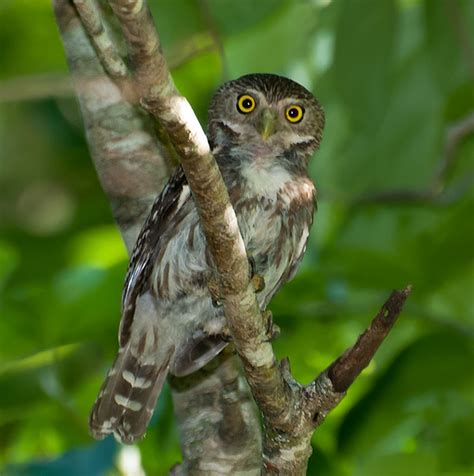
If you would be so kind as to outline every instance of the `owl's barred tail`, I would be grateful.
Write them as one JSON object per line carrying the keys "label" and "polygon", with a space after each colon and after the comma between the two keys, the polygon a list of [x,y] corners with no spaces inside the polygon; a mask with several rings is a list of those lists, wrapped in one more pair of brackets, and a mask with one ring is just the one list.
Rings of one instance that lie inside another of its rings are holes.
{"label": "owl's barred tail", "polygon": [[154,360],[150,359],[150,355],[145,359],[135,352],[130,340],[119,352],[100,391],[91,413],[89,424],[91,435],[97,439],[101,439],[112,433],[124,443],[131,444],[142,437],[152,416],[156,403],[169,369],[170,360],[174,352],[174,347],[169,348],[166,352],[161,352]]}

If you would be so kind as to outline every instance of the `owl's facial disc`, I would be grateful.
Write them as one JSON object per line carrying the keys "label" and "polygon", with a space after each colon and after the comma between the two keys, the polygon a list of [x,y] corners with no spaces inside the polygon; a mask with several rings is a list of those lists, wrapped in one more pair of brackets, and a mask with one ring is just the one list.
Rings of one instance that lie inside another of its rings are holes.
{"label": "owl's facial disc", "polygon": [[319,145],[324,124],[324,113],[314,96],[302,86],[286,78],[269,74],[251,74],[226,83],[220,87],[214,96],[209,109],[209,135],[214,149],[229,152],[230,146],[233,153],[242,158],[270,158],[291,156],[294,160],[301,159],[301,164],[305,164],[307,159]]}

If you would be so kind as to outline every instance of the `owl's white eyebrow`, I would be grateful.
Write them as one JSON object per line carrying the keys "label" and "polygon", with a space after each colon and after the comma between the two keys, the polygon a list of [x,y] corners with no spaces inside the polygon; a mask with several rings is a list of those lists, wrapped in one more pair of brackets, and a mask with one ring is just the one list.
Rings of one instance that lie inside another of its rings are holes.
{"label": "owl's white eyebrow", "polygon": [[225,126],[235,133],[239,134],[240,133],[244,131],[239,123],[231,122],[228,121],[223,119],[220,119],[219,122],[220,122]]}
{"label": "owl's white eyebrow", "polygon": [[296,133],[292,131],[288,133],[289,138],[292,144],[297,144],[304,143],[312,141],[314,141],[314,137],[310,135],[301,136]]}
{"label": "owl's white eyebrow", "polygon": [[301,105],[303,108],[303,102],[299,99],[289,97],[291,98],[284,98],[278,101],[278,104],[281,105]]}
{"label": "owl's white eyebrow", "polygon": [[268,103],[264,94],[260,91],[254,89],[250,89],[246,92],[251,95],[256,99],[257,99],[259,104],[262,105],[260,104],[268,105]]}

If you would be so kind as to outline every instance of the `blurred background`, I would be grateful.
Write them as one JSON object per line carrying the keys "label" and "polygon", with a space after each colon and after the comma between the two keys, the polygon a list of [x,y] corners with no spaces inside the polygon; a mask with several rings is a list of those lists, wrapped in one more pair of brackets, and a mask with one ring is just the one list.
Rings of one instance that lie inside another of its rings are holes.
{"label": "blurred background", "polygon": [[[298,276],[272,301],[271,308],[283,334],[274,345],[279,357],[290,356],[295,377],[306,384],[355,341],[393,288],[413,283],[414,291],[401,318],[372,363],[350,389],[347,397],[315,433],[309,475],[472,475],[474,471],[474,349],[473,345],[474,303],[474,188],[474,0],[183,0],[150,0],[168,59],[176,66],[172,75],[205,124],[206,106],[215,87],[225,80],[250,72],[273,72],[289,76],[310,88],[325,106],[327,123],[321,150],[313,159],[310,171],[319,191],[319,207],[308,251]],[[0,475],[163,475],[181,458],[168,390],[164,391],[147,438],[136,447],[123,449],[111,439],[95,444],[87,434],[88,413],[116,349],[121,289],[127,264],[125,250],[91,163],[49,0],[0,0]]]}

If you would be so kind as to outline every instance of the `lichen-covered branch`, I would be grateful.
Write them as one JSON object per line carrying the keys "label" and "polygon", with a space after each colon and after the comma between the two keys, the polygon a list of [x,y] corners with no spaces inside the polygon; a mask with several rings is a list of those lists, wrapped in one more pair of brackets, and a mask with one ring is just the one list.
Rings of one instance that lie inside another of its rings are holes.
{"label": "lichen-covered branch", "polygon": [[183,462],[173,474],[180,475],[245,474],[254,475],[260,474],[261,458],[261,436],[260,423],[255,405],[241,371],[238,359],[233,351],[228,348],[205,367],[187,378],[178,378],[172,377],[170,381],[173,392],[174,409],[181,435],[183,454]]}
{"label": "lichen-covered branch", "polygon": [[220,279],[221,291],[224,298],[224,309],[238,353],[242,358],[247,377],[257,402],[274,417],[286,419],[288,415],[280,415],[280,408],[289,406],[290,393],[279,369],[267,336],[266,327],[258,306],[253,288],[250,283],[247,257],[235,214],[230,202],[227,191],[216,163],[210,151],[206,137],[189,103],[176,90],[161,50],[159,41],[150,12],[143,1],[111,0],[111,4],[121,23],[125,39],[129,46],[132,63],[137,66],[133,73],[140,95],[140,102],[167,130],[173,144],[179,155],[197,206],[208,245]]}

